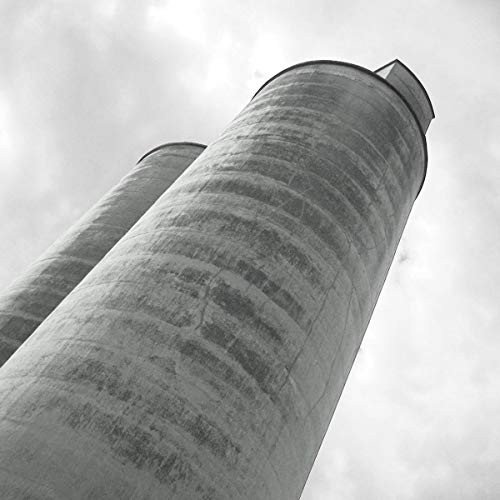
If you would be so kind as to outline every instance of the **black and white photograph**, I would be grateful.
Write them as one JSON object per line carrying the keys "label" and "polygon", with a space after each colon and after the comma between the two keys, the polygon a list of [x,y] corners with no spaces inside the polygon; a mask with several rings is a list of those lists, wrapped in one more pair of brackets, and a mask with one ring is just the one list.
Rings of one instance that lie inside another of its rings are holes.
{"label": "black and white photograph", "polygon": [[251,2],[220,0],[1,0],[0,5],[0,500],[500,500],[500,2],[489,0],[255,0]]}

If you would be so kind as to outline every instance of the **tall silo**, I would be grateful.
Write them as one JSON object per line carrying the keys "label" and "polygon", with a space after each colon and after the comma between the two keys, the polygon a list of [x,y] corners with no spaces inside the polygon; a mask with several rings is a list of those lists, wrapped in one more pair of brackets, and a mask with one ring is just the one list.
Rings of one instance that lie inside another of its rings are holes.
{"label": "tall silo", "polygon": [[142,157],[136,166],[112,189],[88,211],[6,290],[0,296],[0,367],[67,295],[133,225],[144,213],[202,151],[205,146],[193,143],[169,143],[156,148]]}
{"label": "tall silo", "polygon": [[397,61],[377,74],[352,64],[318,60],[289,68],[270,80],[214,143],[210,144],[186,172],[106,256],[0,371],[0,496],[5,499],[34,498],[206,499],[289,500],[299,497],[350,370],[412,206],[423,181],[427,159],[425,131],[434,114],[426,93],[414,75]]}

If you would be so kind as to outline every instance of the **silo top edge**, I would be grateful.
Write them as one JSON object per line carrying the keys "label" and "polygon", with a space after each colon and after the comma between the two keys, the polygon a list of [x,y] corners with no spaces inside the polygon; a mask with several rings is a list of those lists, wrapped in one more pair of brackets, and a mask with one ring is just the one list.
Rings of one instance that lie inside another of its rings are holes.
{"label": "silo top edge", "polygon": [[419,85],[423,92],[425,96],[432,114],[432,117],[435,118],[435,112],[429,95],[425,87],[420,80],[410,68],[399,59],[397,58],[384,65],[374,71],[374,73],[377,73],[385,68],[397,63],[403,67],[413,78]]}
{"label": "silo top edge", "polygon": [[[252,100],[270,83],[287,72],[307,66],[326,64],[349,67],[355,69],[376,79],[382,82],[388,87],[403,101],[413,117],[420,133],[424,149],[424,174],[416,196],[418,196],[423,186],[427,172],[428,156],[427,143],[425,133],[415,112],[406,98],[402,95],[400,91],[382,77],[370,70],[356,64],[343,61],[329,60],[311,60],[295,64],[282,70],[270,78],[262,85],[253,96]],[[396,59],[387,64],[393,64],[396,60],[403,65],[414,77],[414,74],[402,63]],[[420,81],[415,77],[424,90],[427,97],[429,97]],[[383,66],[376,71],[379,71],[388,65]],[[431,104],[432,113],[434,112]]]}
{"label": "silo top edge", "polygon": [[166,148],[172,146],[189,146],[198,147],[204,149],[207,147],[205,144],[198,143],[196,142],[185,141],[181,141],[179,142],[170,142],[159,145],[150,150],[141,157],[137,162],[137,164],[144,160],[146,157],[152,154],[161,149]]}

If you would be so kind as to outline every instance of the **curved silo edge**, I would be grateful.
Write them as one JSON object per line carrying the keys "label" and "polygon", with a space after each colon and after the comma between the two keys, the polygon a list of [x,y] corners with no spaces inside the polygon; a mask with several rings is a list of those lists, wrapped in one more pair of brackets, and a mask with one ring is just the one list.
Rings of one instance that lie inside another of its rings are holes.
{"label": "curved silo edge", "polygon": [[159,145],[155,147],[147,152],[142,156],[140,158],[137,162],[138,164],[145,159],[145,158],[161,149],[173,146],[189,146],[198,147],[204,149],[208,146],[207,145],[195,142],[185,141],[178,142],[170,142]]}
{"label": "curved silo edge", "polygon": [[[276,79],[286,73],[303,67],[317,65],[331,65],[342,66],[352,68],[370,76],[382,82],[394,92],[405,104],[417,125],[421,138],[424,151],[424,170],[421,183],[417,192],[416,197],[420,194],[427,174],[428,158],[428,152],[426,136],[421,124],[415,112],[406,98],[402,95],[400,91],[381,76],[370,70],[356,64],[342,61],[330,60],[312,60],[295,64],[279,72],[267,80],[257,91],[253,96],[251,101],[269,84]],[[414,76],[413,72],[397,59],[396,59],[376,70],[379,71],[389,65],[397,61]],[[426,97],[430,100],[428,95],[420,81],[415,77],[418,82],[424,89]],[[434,111],[431,104],[433,117],[435,117]]]}

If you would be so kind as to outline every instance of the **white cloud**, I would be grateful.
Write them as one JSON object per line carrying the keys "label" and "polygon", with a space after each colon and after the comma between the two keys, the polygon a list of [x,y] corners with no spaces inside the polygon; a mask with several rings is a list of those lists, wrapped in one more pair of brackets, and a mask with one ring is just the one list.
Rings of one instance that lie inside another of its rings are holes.
{"label": "white cloud", "polygon": [[165,31],[173,32],[177,36],[188,41],[203,44],[207,39],[206,27],[204,21],[203,11],[207,3],[200,0],[188,1],[170,1],[156,2],[150,5],[147,9],[147,17],[148,27],[156,33],[160,35]]}

